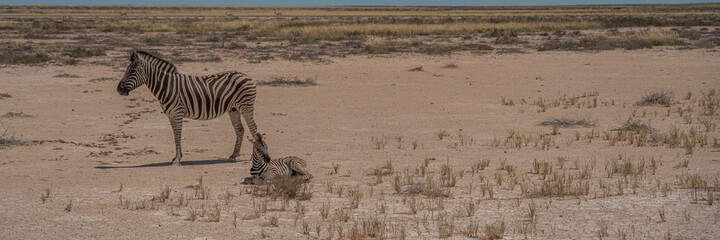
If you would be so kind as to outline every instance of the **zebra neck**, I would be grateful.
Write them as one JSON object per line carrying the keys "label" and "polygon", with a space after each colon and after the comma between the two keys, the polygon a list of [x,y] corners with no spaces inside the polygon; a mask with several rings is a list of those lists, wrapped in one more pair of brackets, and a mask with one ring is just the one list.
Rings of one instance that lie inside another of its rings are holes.
{"label": "zebra neck", "polygon": [[180,85],[183,80],[187,78],[187,76],[179,73],[169,73],[156,68],[152,65],[148,64],[148,66],[152,66],[146,69],[146,85],[157,99],[162,103],[166,103],[171,101],[171,97],[177,95],[173,93],[176,93],[179,89]]}

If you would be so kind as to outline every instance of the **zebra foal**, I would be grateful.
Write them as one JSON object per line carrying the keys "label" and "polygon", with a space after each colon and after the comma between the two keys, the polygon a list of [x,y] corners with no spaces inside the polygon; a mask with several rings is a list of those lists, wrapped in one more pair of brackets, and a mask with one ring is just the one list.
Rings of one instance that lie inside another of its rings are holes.
{"label": "zebra foal", "polygon": [[202,76],[192,76],[179,73],[174,65],[160,58],[143,51],[133,51],[130,57],[130,63],[123,77],[117,87],[118,94],[126,96],[131,91],[142,85],[146,85],[153,94],[159,101],[164,112],[169,119],[173,130],[176,149],[176,154],[171,163],[175,166],[179,166],[182,157],[181,140],[182,122],[183,118],[187,118],[199,120],[208,120],[216,118],[228,112],[236,134],[236,140],[233,153],[229,157],[228,161],[235,161],[241,147],[243,134],[245,130],[241,122],[241,117],[245,119],[246,124],[252,134],[256,133],[257,129],[253,116],[256,88],[253,80],[243,73],[231,71]]}
{"label": "zebra foal", "polygon": [[314,177],[306,170],[306,162],[301,158],[293,156],[276,159],[271,159],[269,155],[267,146],[263,138],[264,134],[255,133],[252,138],[248,136],[248,140],[253,144],[252,165],[250,170],[252,177],[245,178],[244,183],[249,184],[261,183],[275,178],[295,176],[307,181]]}

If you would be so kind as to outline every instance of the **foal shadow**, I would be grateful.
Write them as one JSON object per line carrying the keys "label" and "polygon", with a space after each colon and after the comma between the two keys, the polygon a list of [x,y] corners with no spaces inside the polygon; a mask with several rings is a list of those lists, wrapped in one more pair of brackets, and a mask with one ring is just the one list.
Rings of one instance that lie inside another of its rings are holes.
{"label": "foal shadow", "polygon": [[[218,164],[235,163],[244,161],[248,160],[243,160],[232,162],[225,159],[217,159],[213,160],[203,160],[185,161],[181,161],[181,166],[194,166],[209,165]],[[96,166],[93,168],[100,169],[126,169],[137,168],[156,167],[171,166],[171,162],[164,162],[160,163],[155,163],[139,165],[129,166]]]}

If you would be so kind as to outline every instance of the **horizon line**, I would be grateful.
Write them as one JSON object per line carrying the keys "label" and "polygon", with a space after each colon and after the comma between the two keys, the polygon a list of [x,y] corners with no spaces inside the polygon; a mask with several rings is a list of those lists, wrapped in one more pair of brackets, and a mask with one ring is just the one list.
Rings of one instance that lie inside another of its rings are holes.
{"label": "horizon line", "polygon": [[720,4],[720,1],[716,2],[679,3],[630,3],[624,4],[610,3],[604,4],[600,3],[576,4],[557,4],[535,5],[213,5],[179,4],[157,5],[131,4],[6,4],[0,3],[0,6],[38,6],[49,7],[53,6],[74,7],[72,6],[83,7],[104,7],[127,6],[150,7],[171,7],[175,6],[190,7],[266,7],[270,8],[277,7],[549,7],[547,6],[559,7],[568,6],[566,7],[579,6],[636,6],[659,5],[716,5]]}

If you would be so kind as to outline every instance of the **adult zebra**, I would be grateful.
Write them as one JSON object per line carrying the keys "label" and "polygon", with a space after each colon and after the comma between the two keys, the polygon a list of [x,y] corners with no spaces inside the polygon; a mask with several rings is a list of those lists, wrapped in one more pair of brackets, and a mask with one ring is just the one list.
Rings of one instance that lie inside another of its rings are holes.
{"label": "adult zebra", "polygon": [[174,65],[162,59],[142,51],[133,51],[130,57],[130,63],[117,88],[118,94],[126,96],[134,89],[145,84],[159,101],[164,112],[169,118],[174,134],[176,149],[176,155],[171,164],[179,167],[182,156],[181,141],[182,119],[187,118],[202,120],[208,120],[216,118],[227,112],[235,129],[236,139],[234,150],[228,161],[235,161],[241,147],[244,130],[241,120],[241,114],[253,136],[257,130],[253,117],[253,111],[256,89],[253,80],[243,73],[232,71],[203,76],[192,76],[179,73]]}

